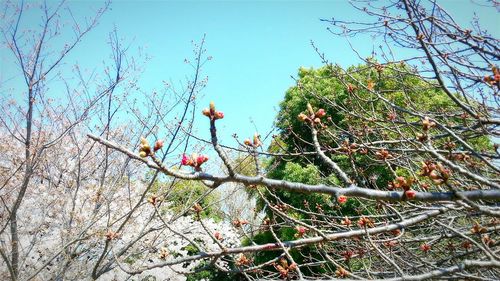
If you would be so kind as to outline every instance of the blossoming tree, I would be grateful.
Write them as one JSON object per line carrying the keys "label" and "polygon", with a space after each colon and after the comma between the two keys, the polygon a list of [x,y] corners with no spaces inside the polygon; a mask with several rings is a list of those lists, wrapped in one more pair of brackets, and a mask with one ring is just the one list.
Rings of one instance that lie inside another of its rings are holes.
{"label": "blossoming tree", "polygon": [[[277,131],[268,149],[258,132],[251,138],[239,140],[239,147],[230,147],[218,138],[217,126],[229,118],[213,101],[203,110],[196,109],[196,95],[206,84],[200,73],[205,53],[203,42],[195,46],[194,73],[182,95],[167,105],[165,95],[157,94],[140,99],[141,104],[131,104],[129,112],[137,119],[128,126],[115,125],[112,112],[123,103],[113,97],[117,90],[137,89],[133,80],[126,88],[117,87],[134,69],[125,67],[125,53],[116,36],[112,42],[114,76],[107,72],[106,86],[84,102],[66,119],[67,107],[46,113],[52,106],[38,106],[37,100],[45,101],[43,82],[53,69],[36,56],[45,39],[43,30],[33,56],[24,54],[16,34],[17,22],[21,19],[23,4],[4,33],[26,79],[28,107],[23,112],[23,130],[14,117],[17,107],[6,101],[0,121],[7,137],[2,143],[2,163],[8,164],[1,176],[2,222],[0,252],[6,276],[14,280],[79,278],[84,271],[84,278],[100,279],[115,269],[128,277],[155,271],[221,280],[225,278],[305,280],[361,279],[420,280],[440,278],[494,280],[500,275],[498,236],[500,220],[500,192],[497,137],[499,124],[498,95],[500,81],[498,40],[487,33],[475,22],[472,29],[461,28],[438,3],[401,0],[380,4],[362,1],[352,3],[373,22],[326,20],[335,35],[373,34],[382,39],[381,56],[364,59],[362,65],[345,69],[331,63],[326,55],[317,50],[325,65],[319,69],[300,69],[296,85],[287,91],[277,122]],[[246,211],[257,218],[231,217],[221,224],[207,215],[225,198],[210,197],[224,186],[242,188],[258,200],[255,209]],[[205,141],[194,134],[193,123],[196,116],[204,118],[211,139]],[[32,225],[29,215],[32,206],[36,206],[38,218],[55,217],[55,221],[39,219],[40,225]],[[397,57],[394,47],[411,49],[410,57]],[[42,243],[44,235],[61,238],[53,244]],[[89,112],[95,112],[102,124],[88,118]],[[93,127],[87,138],[81,138],[85,127]],[[216,160],[223,165],[219,172],[211,166]],[[46,9],[48,31],[51,23],[50,9]],[[36,251],[41,261],[31,261]],[[233,151],[245,156],[235,159]],[[46,202],[36,204],[40,195]],[[14,152],[23,149],[24,157]]]}

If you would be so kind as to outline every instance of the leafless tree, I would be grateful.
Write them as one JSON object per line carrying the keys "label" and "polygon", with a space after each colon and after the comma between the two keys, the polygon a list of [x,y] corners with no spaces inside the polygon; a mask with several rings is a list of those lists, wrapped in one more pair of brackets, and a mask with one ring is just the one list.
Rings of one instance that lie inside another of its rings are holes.
{"label": "leafless tree", "polygon": [[[204,158],[184,156],[181,163],[192,168],[178,170],[158,156],[145,138],[138,153],[115,142],[89,134],[90,138],[174,179],[201,181],[214,190],[227,183],[239,184],[254,190],[273,216],[262,221],[260,231],[270,232],[275,242],[260,244],[253,240],[253,233],[246,235],[250,242],[247,246],[228,248],[220,243],[220,249],[171,259],[143,267],[122,268],[132,274],[193,260],[206,260],[218,270],[243,274],[246,278],[323,279],[337,278],[406,280],[443,279],[493,280],[498,278],[500,265],[497,237],[500,211],[498,205],[500,195],[497,136],[499,123],[498,94],[500,83],[498,40],[481,29],[478,20],[474,21],[471,29],[462,28],[436,1],[356,1],[352,5],[374,22],[328,20],[332,34],[346,37],[368,34],[383,38],[379,57],[365,59],[365,69],[344,70],[330,63],[326,55],[317,50],[329,72],[327,79],[336,78],[344,87],[342,91],[348,95],[346,104],[320,96],[308,85],[297,85],[304,98],[313,98],[321,102],[318,108],[308,105],[298,117],[308,132],[308,136],[295,132],[284,132],[287,137],[295,139],[298,146],[313,149],[308,151],[259,152],[261,139],[245,140],[239,148],[224,147],[218,139],[216,123],[225,116],[212,104],[202,112],[209,119],[212,147],[226,167],[225,174],[215,175],[203,171]],[[307,184],[269,178],[260,165],[259,157],[271,156],[281,162],[291,157],[312,158],[322,165],[338,180],[339,184]],[[309,206],[306,199],[300,208],[282,200],[275,192],[284,190],[292,193],[325,194],[333,197],[341,207],[348,200],[358,201],[360,210],[371,209],[370,215],[346,215],[322,210],[321,206]],[[412,92],[444,92],[447,108],[422,109],[412,97]],[[227,154],[230,149],[246,150],[256,165],[253,174],[241,174]],[[365,171],[368,166],[385,166],[391,180],[381,185]],[[327,112],[343,113],[349,126],[341,126],[330,119]],[[277,233],[285,229],[296,230],[295,239],[282,241]],[[253,258],[265,251],[275,252],[275,258],[259,263]],[[412,57],[402,58],[396,55],[398,48],[412,49]],[[290,251],[309,248],[297,263]],[[348,158],[350,167],[345,167],[335,159],[339,154]],[[385,79],[396,82],[389,90],[379,86]],[[422,83],[412,85],[407,82],[408,77],[417,77]],[[237,228],[243,227],[249,222],[236,220],[233,224]],[[398,92],[403,100],[397,102],[390,96]],[[193,212],[200,213],[203,207],[196,205]],[[218,235],[211,235],[215,243],[222,238]],[[307,218],[298,220],[294,213]],[[491,2],[491,8],[496,10],[496,2]],[[360,156],[369,162],[360,162]]]}

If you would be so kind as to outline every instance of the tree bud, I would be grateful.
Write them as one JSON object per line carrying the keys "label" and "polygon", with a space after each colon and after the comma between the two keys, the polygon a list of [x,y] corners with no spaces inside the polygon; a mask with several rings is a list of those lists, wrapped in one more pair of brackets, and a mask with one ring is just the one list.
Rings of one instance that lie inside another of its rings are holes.
{"label": "tree bud", "polygon": [[307,109],[310,115],[314,115],[314,111],[310,103],[307,103]]}
{"label": "tree bud", "polygon": [[205,116],[210,117],[211,113],[210,115],[210,109],[209,108],[205,108],[204,110],[203,108],[202,114]]}
{"label": "tree bud", "polygon": [[408,199],[414,199],[416,196],[416,191],[411,189],[410,190],[406,190],[405,193],[405,194]]}
{"label": "tree bud", "polygon": [[298,116],[298,120],[300,120],[302,122],[306,121],[308,118],[308,116],[303,113],[300,113]]}
{"label": "tree bud", "polygon": [[321,108],[321,109],[318,110],[315,114],[316,117],[321,118],[325,116],[326,115],[326,111],[325,110]]}
{"label": "tree bud", "polygon": [[253,139],[253,143],[254,147],[258,147],[262,145],[261,141],[260,141],[258,133],[255,133]]}
{"label": "tree bud", "polygon": [[222,119],[224,118],[224,113],[220,111],[216,111],[214,115],[215,120]]}
{"label": "tree bud", "polygon": [[186,166],[190,165],[190,161],[189,157],[184,154],[183,154],[181,162],[181,165],[185,165]]}
{"label": "tree bud", "polygon": [[208,161],[209,158],[207,156],[203,155],[199,155],[196,159],[196,162],[198,166],[199,166],[205,162]]}
{"label": "tree bud", "polygon": [[203,209],[199,203],[197,203],[192,207],[193,209],[196,213],[201,213],[199,212],[203,211]]}
{"label": "tree bud", "polygon": [[154,149],[155,152],[159,150],[163,147],[164,143],[164,141],[162,140],[158,140],[155,142]]}

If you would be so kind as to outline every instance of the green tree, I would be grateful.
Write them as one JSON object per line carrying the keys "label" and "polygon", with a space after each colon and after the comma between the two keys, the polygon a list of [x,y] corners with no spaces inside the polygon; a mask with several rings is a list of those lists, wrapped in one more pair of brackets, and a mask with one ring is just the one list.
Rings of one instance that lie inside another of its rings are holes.
{"label": "green tree", "polygon": [[[276,120],[276,125],[280,132],[269,148],[269,152],[281,154],[287,157],[274,156],[266,164],[268,177],[307,184],[317,184],[340,185],[341,181],[335,175],[334,170],[316,155],[310,126],[297,116],[306,112],[309,103],[315,111],[321,108],[326,112],[319,135],[319,141],[327,157],[333,160],[348,176],[357,185],[375,189],[391,189],[390,183],[398,176],[409,178],[414,176],[402,165],[373,161],[379,151],[374,147],[357,147],[356,143],[382,142],[386,147],[391,148],[391,143],[418,138],[421,117],[417,116],[411,112],[433,116],[450,126],[462,124],[462,118],[455,117],[458,107],[434,82],[416,75],[416,71],[404,64],[391,64],[383,66],[375,62],[351,67],[346,70],[336,66],[325,66],[318,69],[300,68],[296,85],[287,90]],[[314,225],[315,214],[324,213],[334,217],[376,215],[377,202],[362,202],[350,197],[346,203],[340,204],[335,197],[321,194],[302,194],[281,190],[262,189],[264,196],[258,201],[261,208],[266,207],[266,200],[278,205],[284,203],[289,206],[281,209],[288,216]],[[303,257],[315,257],[318,249],[313,246],[290,252],[294,260],[300,263],[304,262]],[[293,240],[298,231],[288,224],[275,230],[277,237],[283,241]],[[484,136],[471,136],[468,140],[479,149],[486,149],[489,140]],[[270,231],[263,231],[255,237],[254,242],[261,243],[276,242]],[[261,263],[276,257],[276,253],[266,252],[256,254],[256,262]],[[266,212],[269,218],[279,223],[284,219],[275,214],[275,210],[268,208]],[[446,146],[448,139],[436,139],[436,146]],[[394,107],[408,108],[407,113],[394,111]],[[385,99],[374,97],[372,91],[377,91]],[[415,154],[416,160],[425,160],[420,156]],[[299,211],[304,209],[310,213]]]}

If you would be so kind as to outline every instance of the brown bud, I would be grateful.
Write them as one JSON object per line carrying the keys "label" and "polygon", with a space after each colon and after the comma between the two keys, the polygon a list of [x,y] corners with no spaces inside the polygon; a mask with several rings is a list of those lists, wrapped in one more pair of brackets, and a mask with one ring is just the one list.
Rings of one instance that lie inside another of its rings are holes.
{"label": "brown bud", "polygon": [[430,128],[434,127],[436,124],[436,123],[432,121],[426,116],[422,122],[423,128],[423,130],[427,131]]}
{"label": "brown bud", "polygon": [[199,203],[197,203],[192,207],[195,212],[198,213],[202,212],[203,210],[203,209]]}
{"label": "brown bud", "polygon": [[211,116],[210,111],[210,109],[208,108],[204,108],[202,112],[204,116],[210,117]]}
{"label": "brown bud", "polygon": [[254,147],[258,147],[262,145],[262,144],[259,137],[258,133],[255,133],[253,139],[253,143]]}
{"label": "brown bud", "polygon": [[301,113],[297,116],[299,121],[303,122],[309,119],[308,116],[303,113]]}

